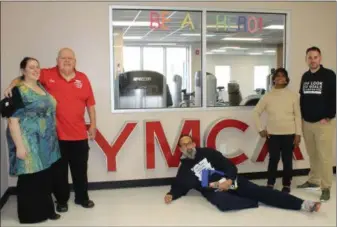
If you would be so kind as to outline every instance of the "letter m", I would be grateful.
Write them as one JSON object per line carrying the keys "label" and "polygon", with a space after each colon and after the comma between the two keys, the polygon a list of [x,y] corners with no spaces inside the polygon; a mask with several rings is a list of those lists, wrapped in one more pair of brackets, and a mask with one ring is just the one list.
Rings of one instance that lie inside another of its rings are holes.
{"label": "letter m", "polygon": [[164,156],[167,163],[168,167],[178,167],[180,162],[181,153],[178,144],[179,137],[183,134],[187,134],[192,136],[197,146],[200,146],[200,120],[186,120],[183,125],[173,144],[174,151],[172,153],[172,148],[170,147],[168,142],[164,131],[160,121],[149,122],[145,122],[145,128],[146,134],[145,132],[146,152],[146,161],[147,169],[155,169],[155,152],[156,144],[158,144],[161,151]]}

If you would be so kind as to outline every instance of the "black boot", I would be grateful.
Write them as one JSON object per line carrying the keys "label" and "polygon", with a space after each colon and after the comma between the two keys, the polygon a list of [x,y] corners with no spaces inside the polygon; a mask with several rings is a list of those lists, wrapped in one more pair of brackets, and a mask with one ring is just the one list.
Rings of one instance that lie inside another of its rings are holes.
{"label": "black boot", "polygon": [[61,215],[60,215],[56,213],[52,214],[49,218],[51,220],[56,220],[60,219]]}
{"label": "black boot", "polygon": [[68,205],[67,204],[63,204],[57,203],[56,208],[57,212],[63,213],[61,212],[67,212],[68,210]]}
{"label": "black boot", "polygon": [[81,202],[75,201],[75,204],[80,205],[85,208],[93,208],[95,206],[94,202],[90,200],[88,200]]}
{"label": "black boot", "polygon": [[287,193],[289,194],[291,190],[290,187],[291,186],[284,186],[283,185],[282,192]]}

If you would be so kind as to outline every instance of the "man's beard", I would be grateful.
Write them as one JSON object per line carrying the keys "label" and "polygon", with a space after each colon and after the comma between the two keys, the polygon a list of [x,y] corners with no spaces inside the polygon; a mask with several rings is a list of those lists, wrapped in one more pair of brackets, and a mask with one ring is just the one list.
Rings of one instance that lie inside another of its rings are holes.
{"label": "man's beard", "polygon": [[187,150],[183,152],[183,156],[186,158],[193,159],[195,158],[196,151],[196,148],[190,148],[192,149],[187,149]]}
{"label": "man's beard", "polygon": [[315,70],[319,68],[320,66],[320,64],[313,63],[315,64],[310,64],[310,68],[311,70]]}

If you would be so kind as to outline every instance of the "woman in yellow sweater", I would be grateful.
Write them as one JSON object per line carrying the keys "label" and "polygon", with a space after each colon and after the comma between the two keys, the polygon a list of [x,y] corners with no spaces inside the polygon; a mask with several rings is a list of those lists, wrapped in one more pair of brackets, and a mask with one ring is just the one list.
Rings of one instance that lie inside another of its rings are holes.
{"label": "woman in yellow sweater", "polygon": [[[273,188],[275,183],[277,170],[280,157],[282,157],[283,167],[283,192],[290,193],[290,188],[292,177],[292,156],[294,147],[299,145],[301,137],[301,115],[298,95],[287,88],[290,80],[287,71],[283,68],[278,68],[272,76],[273,86],[272,90],[262,97],[254,109],[254,118],[255,124],[261,137],[267,138],[269,152],[268,177],[267,186]],[[267,112],[267,122],[266,127],[263,127],[261,123],[260,117],[263,112]]]}

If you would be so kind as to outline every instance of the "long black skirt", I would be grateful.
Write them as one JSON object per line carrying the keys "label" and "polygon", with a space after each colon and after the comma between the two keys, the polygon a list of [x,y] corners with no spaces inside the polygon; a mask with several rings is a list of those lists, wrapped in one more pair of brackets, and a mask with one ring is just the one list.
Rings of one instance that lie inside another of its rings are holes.
{"label": "long black skirt", "polygon": [[49,168],[47,169],[36,173],[19,175],[17,183],[17,208],[18,216],[20,223],[37,223],[45,221],[51,217],[55,213],[55,209],[51,194],[52,186],[51,169]]}

